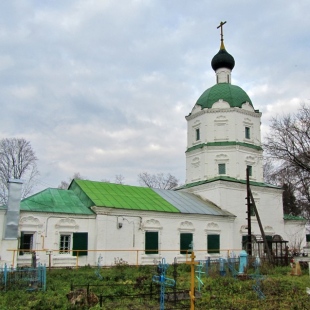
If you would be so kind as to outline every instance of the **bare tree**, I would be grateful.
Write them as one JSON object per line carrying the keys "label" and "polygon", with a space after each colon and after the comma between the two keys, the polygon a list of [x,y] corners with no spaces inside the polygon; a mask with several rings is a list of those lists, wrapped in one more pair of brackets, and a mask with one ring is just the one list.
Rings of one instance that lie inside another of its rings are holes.
{"label": "bare tree", "polygon": [[29,141],[27,141],[23,138],[7,138],[0,140],[0,204],[6,204],[8,196],[8,179],[21,179],[24,183],[22,193],[22,198],[28,196],[31,192],[36,183],[35,179],[39,174],[36,163],[37,163],[37,159]]}
{"label": "bare tree", "polygon": [[153,175],[146,172],[143,172],[138,175],[138,180],[140,184],[140,185],[145,186],[152,188],[167,189],[172,189],[178,186],[178,180],[173,176],[169,173],[165,175],[163,173],[153,174]]}
{"label": "bare tree", "polygon": [[310,107],[301,104],[301,107],[296,114],[286,115],[279,117],[273,118],[271,122],[270,131],[266,138],[266,142],[264,146],[265,151],[272,157],[283,161],[292,166],[307,172],[310,173]]}
{"label": "bare tree", "polygon": [[273,160],[266,157],[264,157],[263,172],[264,181],[265,183],[277,185],[276,178],[276,168],[274,164],[273,165]]}
{"label": "bare tree", "polygon": [[282,196],[283,200],[283,210],[284,214],[296,216],[302,215],[304,213],[304,209],[299,198],[302,196],[299,193],[299,185],[298,187],[299,180],[294,169],[288,167],[284,164],[278,165],[273,164],[274,161],[272,159],[268,160],[265,159],[264,168],[264,182],[275,185],[282,188],[283,190]]}
{"label": "bare tree", "polygon": [[125,177],[121,174],[117,174],[119,175],[115,175],[115,183],[118,184],[124,184],[124,181]]}
{"label": "bare tree", "polygon": [[267,137],[264,146],[265,150],[272,160],[278,161],[277,169],[273,172],[273,177],[277,184],[286,185],[287,190],[296,197],[296,204],[298,205],[300,213],[310,219],[310,107],[303,103],[298,111],[294,114],[273,118],[271,122],[271,130]]}
{"label": "bare tree", "polygon": [[69,186],[73,179],[75,179],[82,180],[86,178],[87,177],[82,176],[79,172],[77,172],[73,174],[74,175],[67,180],[69,181],[61,181],[61,184],[57,187],[60,189],[68,189]]}

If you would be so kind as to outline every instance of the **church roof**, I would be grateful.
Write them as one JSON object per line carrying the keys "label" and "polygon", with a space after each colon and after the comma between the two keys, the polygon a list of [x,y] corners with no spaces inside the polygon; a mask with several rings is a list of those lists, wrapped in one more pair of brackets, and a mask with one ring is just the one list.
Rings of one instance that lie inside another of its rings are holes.
{"label": "church roof", "polygon": [[196,103],[196,105],[200,105],[202,109],[208,108],[212,108],[213,104],[221,99],[229,103],[230,107],[237,107],[241,108],[245,102],[249,102],[249,104],[253,106],[251,100],[247,94],[243,89],[238,86],[227,83],[218,83],[213,86],[205,91],[199,98]]}
{"label": "church roof", "polygon": [[48,188],[34,195],[28,197],[22,200],[20,205],[21,211],[43,212],[50,213],[63,213],[81,215],[91,215],[95,213],[85,205],[72,190],[68,190]]}
{"label": "church roof", "polygon": [[168,190],[158,189],[152,189],[157,193],[172,204],[178,208],[181,213],[186,213],[190,214],[191,213],[219,215],[232,215],[232,214],[223,210],[218,207],[213,203],[211,201],[203,200],[199,197],[193,194],[185,192]]}
{"label": "church roof", "polygon": [[124,185],[104,182],[100,182],[85,180],[73,180],[69,188],[73,190],[82,200],[90,206],[105,207],[121,209],[141,210],[146,211],[172,212],[176,213],[181,212],[170,203],[164,199],[150,188]]}
{"label": "church roof", "polygon": [[[167,190],[117,184],[84,180],[73,180],[70,185],[68,190],[48,188],[34,195],[28,197],[22,200],[20,206],[21,211],[52,213],[58,213],[80,215],[94,215],[95,213],[91,208],[92,206],[141,211],[149,211],[186,214],[197,214],[221,216],[234,216],[234,215],[220,208],[209,200],[205,200],[193,194],[181,191]],[[5,205],[1,209],[6,210]]]}
{"label": "church roof", "polygon": [[[179,187],[178,190],[183,189],[189,188],[205,184],[210,183],[217,181],[224,181],[236,183],[246,184],[246,180],[243,180],[234,178],[227,176],[218,176],[211,179],[204,180],[198,181],[191,183],[189,183]],[[270,188],[281,190],[281,188],[275,185],[270,184],[261,182],[251,181],[250,180],[250,185],[255,186]]]}
{"label": "church roof", "polygon": [[223,210],[211,202],[206,200],[201,199],[197,196],[193,194],[177,191],[170,190],[154,189],[146,187],[142,187],[84,180],[73,180],[69,187],[70,190],[74,191],[79,198],[89,207],[93,206],[102,207],[106,207],[118,209],[124,209],[146,211],[166,212],[175,213],[200,214],[226,216],[234,216],[230,213]]}

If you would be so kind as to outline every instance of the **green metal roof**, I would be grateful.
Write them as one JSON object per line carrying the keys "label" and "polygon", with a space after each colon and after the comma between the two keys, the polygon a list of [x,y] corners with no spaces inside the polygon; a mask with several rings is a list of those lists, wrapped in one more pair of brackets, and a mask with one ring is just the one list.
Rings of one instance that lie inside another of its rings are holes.
{"label": "green metal roof", "polygon": [[[177,190],[182,189],[189,188],[197,186],[204,184],[213,182],[221,180],[224,181],[233,182],[237,183],[246,184],[246,180],[241,180],[226,176],[219,176],[211,179],[199,181],[187,184],[184,185],[178,188],[177,189]],[[280,187],[273,185],[261,182],[258,182],[250,181],[250,185],[264,187],[279,189],[281,189]]]}
{"label": "green metal roof", "polygon": [[154,189],[146,187],[141,187],[93,181],[85,180],[73,180],[70,185],[68,190],[50,188],[26,198],[21,201],[21,211],[52,213],[59,213],[79,215],[95,215],[91,208],[93,206],[105,208],[105,207],[119,209],[176,213],[189,214],[198,214],[235,217],[229,212],[223,210],[210,201],[204,200],[193,194],[179,191]]}
{"label": "green metal roof", "polygon": [[239,146],[251,148],[259,151],[263,150],[261,146],[254,145],[249,143],[240,142],[232,141],[224,141],[220,142],[214,142],[202,143],[191,147],[186,150],[186,153],[198,149],[202,148],[206,146],[208,147],[219,146]]}
{"label": "green metal roof", "polygon": [[112,208],[125,209],[149,211],[170,212],[179,213],[180,211],[175,207],[156,193],[151,188],[145,187],[140,187],[117,184],[100,182],[85,180],[73,180],[69,187],[69,189],[77,193],[82,191],[96,207],[108,207]]}
{"label": "green metal roof", "polygon": [[21,201],[21,211],[43,212],[58,213],[74,214],[87,215],[92,215],[95,213],[82,203],[82,202],[74,192],[70,190],[56,189],[49,188],[27,198],[26,198]]}
{"label": "green metal roof", "polygon": [[227,83],[218,83],[205,91],[196,102],[196,105],[200,105],[202,109],[208,108],[212,108],[213,104],[221,99],[229,103],[231,107],[237,107],[241,108],[245,102],[249,102],[253,106],[251,100],[245,91],[241,88],[235,85]]}
{"label": "green metal roof", "polygon": [[306,219],[304,217],[300,216],[296,216],[289,214],[284,214],[284,220],[293,220],[302,221],[306,221]]}

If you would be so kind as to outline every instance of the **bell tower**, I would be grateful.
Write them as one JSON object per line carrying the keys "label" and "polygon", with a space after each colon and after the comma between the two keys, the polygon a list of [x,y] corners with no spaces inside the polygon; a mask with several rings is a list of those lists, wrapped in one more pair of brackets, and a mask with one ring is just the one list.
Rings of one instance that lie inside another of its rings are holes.
{"label": "bell tower", "polygon": [[211,67],[215,72],[216,84],[204,91],[197,101],[189,115],[186,116],[187,124],[186,176],[186,184],[203,183],[218,179],[227,180],[236,180],[238,181],[246,179],[246,168],[249,168],[251,181],[258,182],[263,182],[263,169],[261,139],[260,123],[261,119],[261,113],[253,107],[252,101],[244,90],[238,86],[231,84],[231,74],[235,64],[233,56],[228,53],[224,45],[223,32],[223,25],[227,22],[221,22],[218,27],[221,31],[221,40],[219,52],[212,58]]}

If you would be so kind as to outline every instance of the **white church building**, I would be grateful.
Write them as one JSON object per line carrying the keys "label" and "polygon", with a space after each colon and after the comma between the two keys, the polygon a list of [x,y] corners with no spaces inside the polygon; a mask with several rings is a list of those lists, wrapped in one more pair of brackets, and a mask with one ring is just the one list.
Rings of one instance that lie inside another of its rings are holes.
{"label": "white church building", "polygon": [[[64,266],[107,265],[124,262],[131,264],[152,264],[164,258],[170,264],[175,258],[179,262],[185,262],[188,251],[194,249],[197,260],[237,254],[244,248],[248,233],[246,198],[247,194],[246,169],[248,169],[251,189],[265,234],[269,240],[274,239],[288,241],[288,246],[292,249],[306,245],[305,223],[301,218],[287,217],[283,214],[282,189],[263,183],[263,153],[260,128],[261,114],[254,106],[246,92],[238,86],[231,84],[234,59],[226,50],[222,39],[220,49],[212,60],[211,65],[215,73],[216,84],[203,92],[186,118],[187,123],[186,184],[175,190],[165,190],[84,180],[73,180],[68,190],[49,188],[25,199],[20,202],[20,182],[12,180],[8,206],[0,207],[0,222],[3,228],[0,232],[0,262],[15,266],[22,266],[31,264],[33,250],[40,262],[52,267]],[[251,214],[251,221],[253,241],[259,240],[261,233],[256,216]]]}

